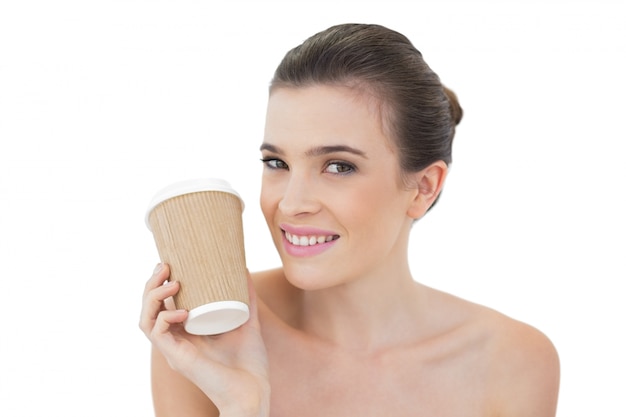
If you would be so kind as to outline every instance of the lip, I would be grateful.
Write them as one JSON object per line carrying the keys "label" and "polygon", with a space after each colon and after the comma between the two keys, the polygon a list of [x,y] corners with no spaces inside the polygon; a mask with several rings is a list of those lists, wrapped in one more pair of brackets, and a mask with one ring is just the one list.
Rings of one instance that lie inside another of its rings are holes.
{"label": "lip", "polygon": [[285,236],[285,232],[300,236],[319,236],[338,235],[331,231],[310,227],[298,227],[285,224],[281,224],[280,226],[282,230],[282,241],[285,252],[290,255],[296,257],[311,257],[322,253],[334,246],[339,239],[332,240],[328,242],[321,243],[310,246],[297,246],[290,243]]}
{"label": "lip", "polygon": [[301,236],[319,236],[338,235],[335,232],[306,226],[295,226],[283,223],[279,225],[282,230],[294,235]]}

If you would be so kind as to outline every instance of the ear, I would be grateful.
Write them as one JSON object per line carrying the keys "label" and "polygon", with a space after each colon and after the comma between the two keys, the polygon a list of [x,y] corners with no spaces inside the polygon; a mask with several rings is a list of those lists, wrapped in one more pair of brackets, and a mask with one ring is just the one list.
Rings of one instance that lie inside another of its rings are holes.
{"label": "ear", "polygon": [[442,189],[448,172],[448,168],[445,162],[440,160],[433,163],[424,169],[416,173],[412,174],[412,183],[415,184],[416,192],[407,213],[407,215],[414,219],[420,219],[435,201]]}

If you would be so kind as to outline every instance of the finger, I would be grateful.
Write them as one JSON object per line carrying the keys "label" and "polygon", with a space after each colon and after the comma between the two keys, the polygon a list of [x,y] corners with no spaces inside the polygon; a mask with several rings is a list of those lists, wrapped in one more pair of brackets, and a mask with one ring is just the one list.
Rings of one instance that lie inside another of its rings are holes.
{"label": "finger", "polygon": [[[191,359],[195,356],[193,347],[185,338],[186,334],[182,328],[182,324],[186,318],[188,314],[185,310],[163,310],[159,315],[148,337],[156,349],[160,351],[169,364],[173,369],[180,370],[184,363]],[[186,349],[188,353],[184,353]]]}
{"label": "finger", "polygon": [[164,309],[164,301],[177,293],[180,287],[179,282],[169,282],[165,284],[153,289],[144,296],[140,317],[142,321],[154,322],[159,312]]}
{"label": "finger", "polygon": [[[170,291],[174,291],[172,287],[166,289],[164,284],[170,274],[168,265],[160,262],[155,268],[152,275],[145,285],[143,296],[143,304],[145,305],[147,300],[155,298],[160,302],[171,295]],[[165,295],[161,293],[165,291]]]}
{"label": "finger", "polygon": [[[167,282],[160,286],[151,290],[151,291],[147,293],[145,297],[144,304],[148,304],[152,303],[153,307],[157,307],[157,312],[161,310],[166,301],[171,299],[180,289],[180,284],[177,280],[172,282]],[[174,308],[166,308],[171,310]]]}
{"label": "finger", "polygon": [[155,288],[160,286],[169,278],[170,274],[169,265],[163,263],[159,263],[155,268],[151,277],[146,283],[144,290],[144,294]]}
{"label": "finger", "polygon": [[182,310],[164,310],[159,313],[152,330],[152,335],[155,336],[155,339],[164,334],[169,333],[171,328],[173,325],[182,324],[188,316],[188,311],[180,309]]}
{"label": "finger", "polygon": [[154,323],[160,311],[165,310],[165,300],[171,299],[173,295],[177,293],[180,288],[179,282],[169,282],[154,289],[152,289],[144,295],[140,317],[140,328],[146,333],[151,332]]}
{"label": "finger", "polygon": [[175,301],[173,297],[169,297],[165,299],[163,303],[166,310],[176,310],[176,306]]}
{"label": "finger", "polygon": [[232,374],[233,371],[230,366],[223,363],[221,349],[214,350],[211,337],[192,335],[184,331],[183,324],[189,313],[185,310],[164,310],[159,314],[150,337],[153,345],[165,359],[170,367],[194,382],[201,378],[205,386],[210,385],[209,391],[224,390],[224,384],[220,382],[224,375]]}

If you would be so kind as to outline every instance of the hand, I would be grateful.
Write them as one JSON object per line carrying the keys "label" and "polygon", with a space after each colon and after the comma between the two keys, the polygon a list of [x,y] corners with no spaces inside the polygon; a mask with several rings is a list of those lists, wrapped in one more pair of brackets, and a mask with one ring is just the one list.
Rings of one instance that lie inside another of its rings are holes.
{"label": "hand", "polygon": [[170,298],[179,291],[179,282],[165,282],[169,276],[169,269],[167,265],[159,265],[150,279],[146,283],[140,320],[140,328],[152,343],[163,355],[170,366],[195,384],[207,395],[220,411],[222,416],[269,416],[269,386],[267,353],[261,335],[257,309],[256,294],[249,276],[248,280],[250,297],[250,318],[244,325],[230,332],[215,336],[203,336],[191,335],[184,330],[183,323],[188,314],[187,310],[175,310]]}

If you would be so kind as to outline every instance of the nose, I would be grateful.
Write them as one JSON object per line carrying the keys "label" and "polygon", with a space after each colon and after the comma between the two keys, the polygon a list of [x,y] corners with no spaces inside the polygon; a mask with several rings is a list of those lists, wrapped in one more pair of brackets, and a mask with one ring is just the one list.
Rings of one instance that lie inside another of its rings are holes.
{"label": "nose", "polygon": [[315,181],[305,174],[291,173],[284,187],[283,193],[278,204],[278,208],[284,215],[292,217],[315,213],[319,211],[321,205],[317,197],[317,193]]}

